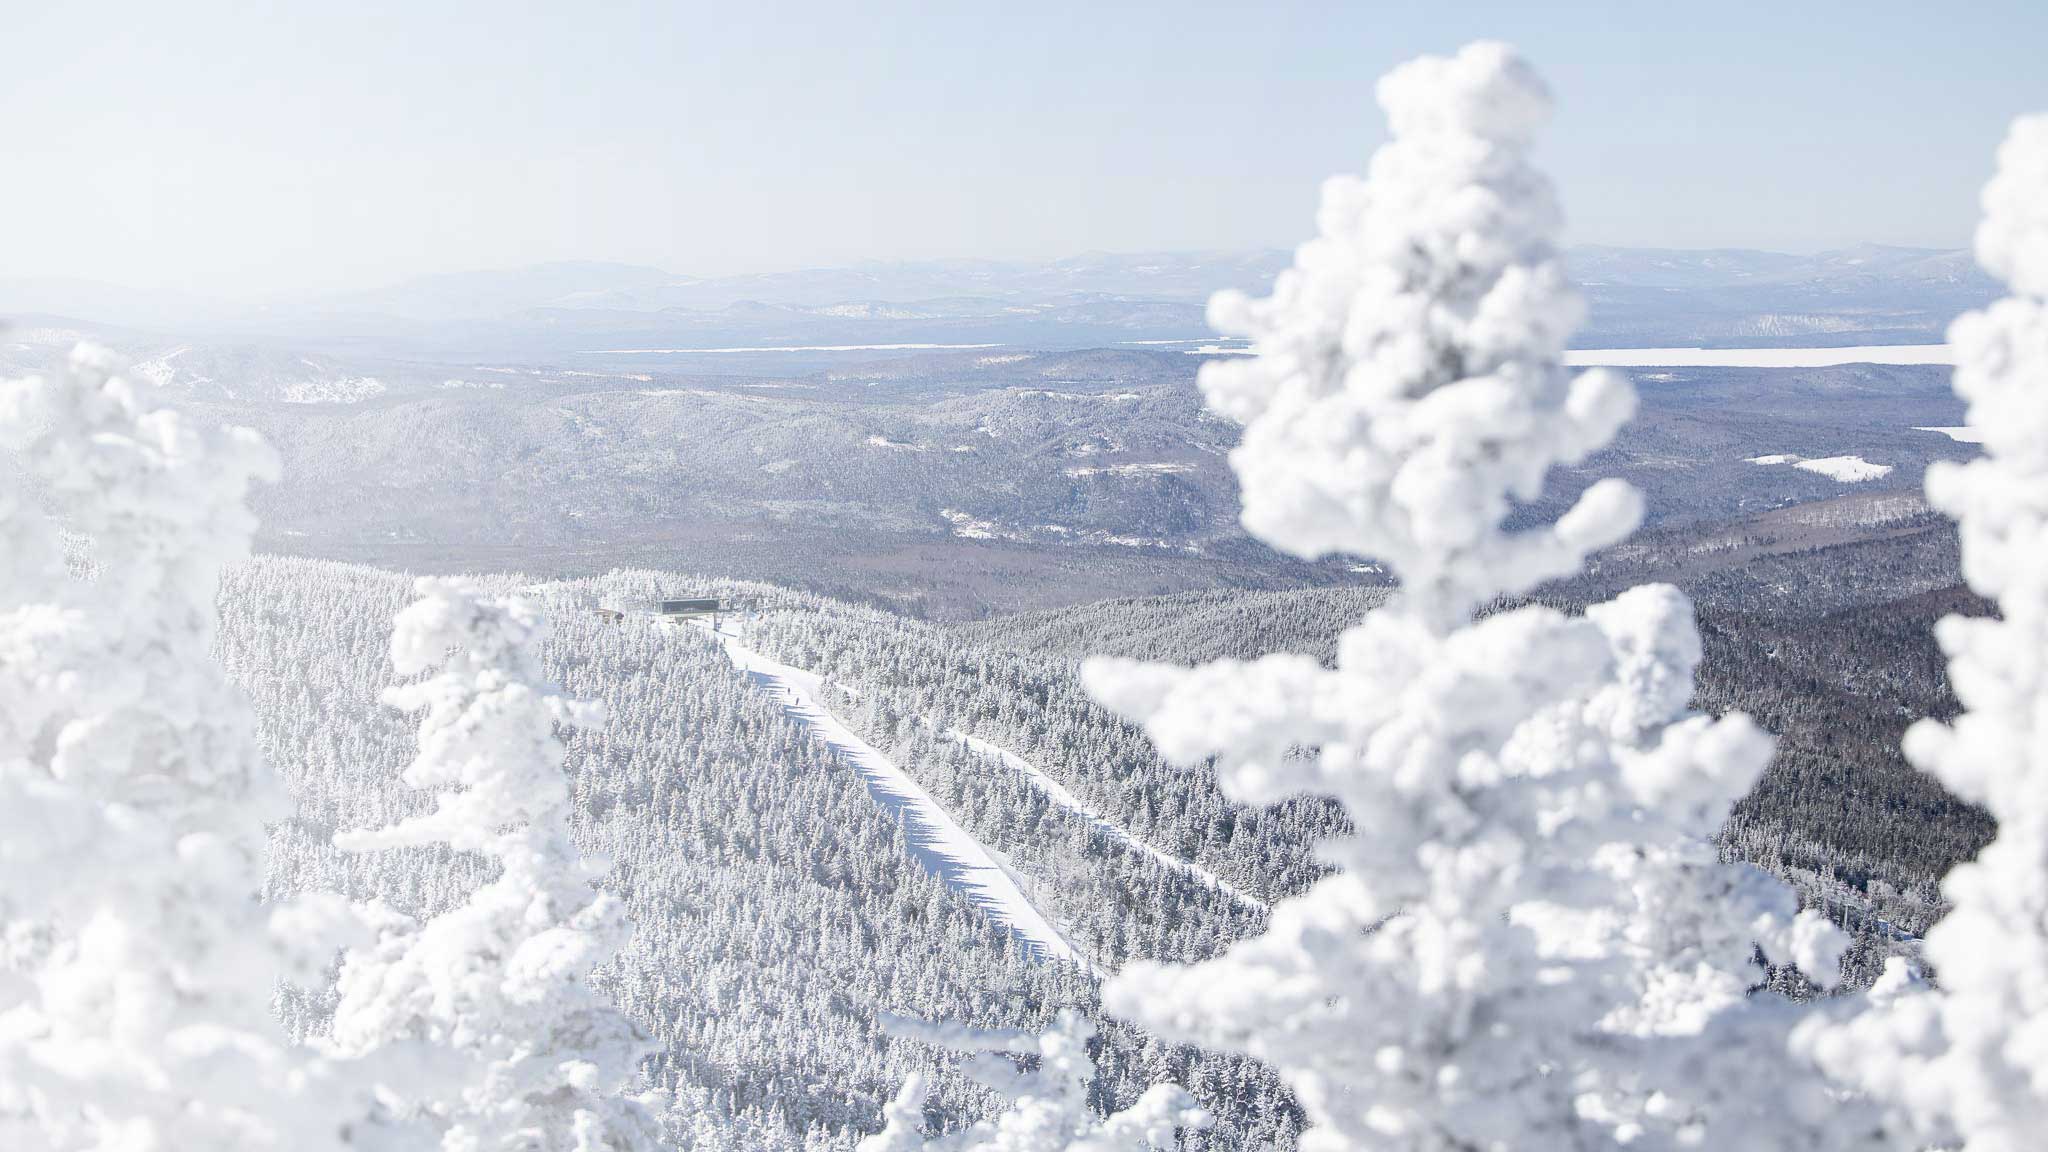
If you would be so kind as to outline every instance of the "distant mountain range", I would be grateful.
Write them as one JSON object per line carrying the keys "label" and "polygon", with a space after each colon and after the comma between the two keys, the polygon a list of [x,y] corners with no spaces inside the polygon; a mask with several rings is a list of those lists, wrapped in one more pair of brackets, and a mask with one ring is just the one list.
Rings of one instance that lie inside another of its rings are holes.
{"label": "distant mountain range", "polygon": [[[931,343],[1013,345],[1051,349],[1206,338],[1203,301],[1220,288],[1266,291],[1291,254],[1272,251],[1092,254],[1052,261],[948,260],[886,263],[723,277],[692,277],[638,265],[576,262],[421,277],[383,289],[244,307],[71,280],[0,279],[0,317],[60,318],[129,327],[185,340],[248,343],[326,353],[446,361],[509,359],[567,364],[625,349],[710,349]],[[1581,346],[1907,343],[1936,341],[1953,315],[1994,298],[1996,286],[1963,251],[1865,245],[1811,256],[1746,250],[1675,250],[1580,246],[1567,257],[1592,306]]]}

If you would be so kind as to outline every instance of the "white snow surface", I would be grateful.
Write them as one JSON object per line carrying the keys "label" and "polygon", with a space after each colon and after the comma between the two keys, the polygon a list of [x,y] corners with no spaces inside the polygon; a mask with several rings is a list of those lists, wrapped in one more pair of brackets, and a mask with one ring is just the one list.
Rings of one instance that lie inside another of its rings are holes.
{"label": "white snow surface", "polygon": [[1025,897],[1018,883],[993,853],[962,828],[938,802],[893,761],[855,734],[819,702],[820,676],[774,660],[745,645],[726,625],[717,629],[698,624],[718,639],[732,663],[756,686],[785,701],[787,713],[807,726],[820,741],[860,773],[877,802],[903,822],[911,851],[919,863],[1024,942],[1041,959],[1055,959],[1089,968],[1094,968]]}
{"label": "white snow surface", "polygon": [[1894,470],[1892,466],[1870,462],[1856,455],[1845,455],[1821,458],[1806,458],[1793,454],[1772,454],[1748,458],[1747,462],[1765,466],[1789,464],[1799,469],[1819,474],[1844,483],[1856,483],[1881,478]]}
{"label": "white snow surface", "polygon": [[1268,907],[1266,902],[1233,886],[1203,866],[1183,859],[1154,846],[1090,808],[1062,784],[1026,759],[994,743],[953,728],[940,733],[943,739],[962,745],[978,755],[995,758],[1007,767],[1019,773],[1050,800],[1089,821],[1097,831],[1148,856],[1171,869],[1185,873],[1247,905],[1265,911]]}
{"label": "white snow surface", "polygon": [[1916,426],[1914,430],[1941,434],[1958,443],[1979,444],[1984,441],[1984,433],[1970,426]]}
{"label": "white snow surface", "polygon": [[1563,363],[1572,367],[1738,367],[1805,368],[1860,364],[1905,365],[1954,365],[1955,351],[1949,344],[1834,347],[1740,348],[1718,349],[1694,348],[1580,349],[1565,351]]}
{"label": "white snow surface", "polygon": [[1893,470],[1892,466],[1869,462],[1854,454],[1825,458],[1801,460],[1795,463],[1794,467],[1826,476],[1842,482],[1854,483],[1883,477]]}

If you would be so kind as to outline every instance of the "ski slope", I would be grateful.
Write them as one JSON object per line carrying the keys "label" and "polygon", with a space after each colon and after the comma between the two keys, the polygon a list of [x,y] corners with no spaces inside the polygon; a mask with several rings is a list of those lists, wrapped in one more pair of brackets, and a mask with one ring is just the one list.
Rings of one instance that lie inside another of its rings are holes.
{"label": "ski slope", "polygon": [[758,687],[785,702],[787,713],[808,727],[819,740],[862,776],[873,798],[902,822],[911,852],[921,865],[965,896],[994,921],[1014,933],[1039,959],[1056,959],[1094,970],[1094,966],[1065,940],[1045,916],[1029,903],[1013,876],[928,793],[889,758],[856,735],[819,703],[820,676],[773,660],[746,646],[725,628],[699,627],[715,636],[736,668]]}
{"label": "ski slope", "polygon": [[1091,809],[1063,785],[1030,762],[1000,746],[953,728],[942,733],[942,739],[964,746],[976,754],[996,758],[1006,766],[1019,773],[1050,800],[1084,818],[1100,833],[1143,854],[1176,871],[1182,872],[1248,906],[1264,911],[1269,908],[1266,902],[1234,887],[1206,868],[1159,849]]}

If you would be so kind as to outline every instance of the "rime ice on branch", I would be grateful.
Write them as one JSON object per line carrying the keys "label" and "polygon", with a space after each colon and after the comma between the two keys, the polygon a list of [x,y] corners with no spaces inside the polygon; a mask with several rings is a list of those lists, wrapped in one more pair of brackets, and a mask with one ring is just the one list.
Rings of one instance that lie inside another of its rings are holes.
{"label": "rime ice on branch", "polygon": [[[7,1148],[338,1149],[354,1094],[329,1068],[290,1047],[270,1008],[276,979],[323,963],[334,947],[320,901],[268,908],[259,904],[265,819],[280,815],[277,781],[257,751],[251,709],[211,656],[221,566],[246,555],[255,522],[245,503],[250,485],[274,474],[274,456],[248,429],[198,430],[169,411],[146,411],[105,354],[81,346],[63,376],[0,382],[0,434],[16,460],[0,467],[0,922],[0,1145]],[[91,548],[92,581],[68,573],[59,529]]]}
{"label": "rime ice on branch", "polygon": [[1473,621],[1479,605],[1577,571],[1588,553],[1622,539],[1640,519],[1640,497],[1619,480],[1596,483],[1556,523],[1513,533],[1502,528],[1515,506],[1538,498],[1547,472],[1600,450],[1633,412],[1633,390],[1609,372],[1567,377],[1560,353],[1581,312],[1553,244],[1560,220],[1550,187],[1527,157],[1550,101],[1531,69],[1505,46],[1485,43],[1397,68],[1378,88],[1393,131],[1365,177],[1326,185],[1319,230],[1265,301],[1222,295],[1211,308],[1218,327],[1251,338],[1254,358],[1205,366],[1201,382],[1212,406],[1247,424],[1235,454],[1248,529],[1303,557],[1342,551],[1384,560],[1403,578],[1403,595],[1344,635],[1334,671],[1303,655],[1184,668],[1097,659],[1084,672],[1100,700],[1140,721],[1169,759],[1212,758],[1236,798],[1267,804],[1306,790],[1340,799],[1356,830],[1320,846],[1340,872],[1274,909],[1270,931],[1198,966],[1134,964],[1105,989],[1105,1007],[1179,1040],[1243,1051],[1276,1066],[1310,1114],[1304,1149],[1358,1148],[1827,1147],[1842,1143],[1820,1084],[1786,1057],[1791,1007],[1770,997],[1747,1000],[1753,942],[1831,983],[1840,944],[1830,929],[1761,872],[1717,863],[1711,837],[1769,760],[1772,742],[1740,714],[1716,720],[1686,712],[1701,648],[1687,600],[1670,586],[1639,587],[1576,618],[1534,606]]}
{"label": "rime ice on branch", "polygon": [[545,624],[526,599],[487,597],[462,581],[422,579],[419,600],[399,615],[392,641],[392,660],[400,676],[421,678],[387,690],[389,703],[422,714],[418,756],[404,774],[408,785],[437,793],[435,810],[380,830],[340,834],[336,843],[353,851],[433,844],[484,855],[501,870],[464,904],[421,925],[391,916],[375,949],[351,953],[342,970],[334,1039],[347,1051],[421,1052],[422,1072],[398,1107],[423,1110],[445,1148],[497,1152],[628,1152],[658,1147],[658,1127],[642,1101],[623,1096],[651,1045],[646,1035],[589,986],[589,973],[622,945],[629,927],[616,900],[592,887],[598,871],[584,863],[569,835],[569,795],[557,723],[593,727],[603,719],[594,706],[566,700],[547,685],[538,650]]}
{"label": "rime ice on branch", "polygon": [[1972,861],[1955,866],[1942,885],[1952,909],[1927,934],[1924,953],[1939,975],[1939,990],[1915,984],[1895,959],[1864,1012],[1839,1023],[1809,1025],[1799,1039],[1822,1065],[1896,1111],[1922,1142],[1956,1142],[1968,1152],[2009,1152],[2039,1147],[2048,1123],[2048,460],[2048,458],[2048,114],[2018,119],[1998,154],[1998,172],[1982,194],[1985,215],[1975,240],[1983,268],[2007,281],[2013,295],[1957,320],[1948,334],[1956,352],[1955,389],[1968,403],[1967,423],[1982,437],[1984,457],[1963,465],[1931,464],[1926,477],[1930,502],[1960,521],[1962,573],[1973,590],[1998,602],[2000,619],[1946,618],[1936,628],[1963,712],[1950,727],[1924,719],[1907,731],[1904,749],[1911,762],[1996,818],[1999,833]]}
{"label": "rime ice on branch", "polygon": [[1552,465],[1576,463],[1606,444],[1633,413],[1635,396],[1624,379],[1604,370],[1569,378],[1560,356],[1584,309],[1565,277],[1553,240],[1562,220],[1550,186],[1526,154],[1549,111],[1549,94],[1524,62],[1500,45],[1475,45],[1453,58],[1424,57],[1388,74],[1378,88],[1394,139],[1374,156],[1367,179],[1341,175],[1325,182],[1317,237],[1305,243],[1264,301],[1226,291],[1211,301],[1210,316],[1219,331],[1251,339],[1256,356],[1204,365],[1200,381],[1211,407],[1247,425],[1231,461],[1241,478],[1246,528],[1276,547],[1306,557],[1345,552],[1378,558],[1402,574],[1406,596],[1431,619],[1453,622],[1474,604],[1577,571],[1585,555],[1627,536],[1640,518],[1640,499],[1619,480],[1594,485],[1558,523],[1523,534],[1500,531],[1512,501],[1535,500]]}

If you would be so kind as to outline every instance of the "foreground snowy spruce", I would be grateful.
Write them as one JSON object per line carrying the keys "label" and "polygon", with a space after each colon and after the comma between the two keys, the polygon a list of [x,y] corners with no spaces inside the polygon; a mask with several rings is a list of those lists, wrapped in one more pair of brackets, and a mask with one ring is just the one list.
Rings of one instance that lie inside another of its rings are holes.
{"label": "foreground snowy spruce", "polygon": [[[1955,324],[1956,379],[1985,458],[1929,471],[1929,499],[1961,520],[1965,577],[2002,615],[1941,626],[1963,715],[1910,730],[1912,761],[1998,818],[1999,837],[1945,883],[1952,910],[1925,941],[1939,986],[1895,961],[1870,997],[1809,1009],[1753,989],[1756,950],[1832,985],[1841,937],[1762,872],[1718,862],[1712,839],[1770,758],[1772,741],[1745,718],[1688,712],[1701,645],[1686,598],[1669,585],[1638,586],[1577,616],[1510,602],[1633,532],[1642,501],[1614,480],[1591,485],[1551,524],[1509,530],[1555,467],[1586,461],[1632,416],[1632,389],[1610,373],[1566,374],[1561,352],[1580,315],[1554,248],[1560,213],[1529,156],[1549,101],[1529,67],[1503,45],[1480,44],[1396,69],[1379,89],[1393,132],[1365,177],[1327,185],[1319,231],[1267,299],[1217,298],[1217,327],[1250,340],[1255,356],[1203,368],[1209,403],[1246,426],[1234,458],[1250,529],[1292,554],[1374,556],[1402,576],[1402,593],[1344,634],[1334,667],[1291,654],[1191,667],[1097,659],[1088,685],[1180,762],[1212,760],[1233,796],[1263,804],[1308,792],[1336,798],[1352,825],[1319,845],[1334,873],[1270,907],[1269,930],[1200,965],[1133,962],[1104,986],[1103,1007],[1170,1039],[1253,1056],[1279,1071],[1309,1118],[1308,1150],[2035,1148],[2048,1124],[2048,573],[2048,116],[2017,123],[1987,193],[1977,254],[2014,295]],[[62,375],[0,385],[0,775],[0,1152],[638,1152],[664,1146],[653,1097],[637,1095],[650,1034],[591,985],[630,934],[622,903],[575,846],[562,730],[603,720],[548,682],[537,604],[459,580],[423,580],[395,623],[387,703],[420,717],[407,783],[432,804],[382,806],[391,823],[333,837],[350,853],[410,852],[456,877],[438,916],[263,891],[264,822],[289,818],[244,699],[213,657],[222,567],[249,552],[248,489],[276,464],[248,431],[204,432],[143,404],[104,356],[83,348]],[[963,1070],[1007,1106],[984,1121],[928,1138],[923,1077],[906,1082],[864,1152],[1134,1152],[1217,1135],[1188,1091],[1155,1083],[1118,1113],[1098,1114],[1094,1024],[1064,1012],[1045,1033],[885,1021],[894,1038],[967,1053]],[[822,716],[812,676],[797,711]],[[677,1140],[706,1117],[670,1113]],[[750,656],[765,680],[795,672]]]}
{"label": "foreground snowy spruce", "polygon": [[437,674],[392,690],[393,703],[426,712],[410,783],[442,791],[434,813],[345,839],[360,849],[430,842],[487,856],[502,870],[460,907],[418,927],[390,913],[374,916],[381,938],[351,951],[342,969],[331,1045],[291,1046],[271,1004],[280,978],[321,986],[336,949],[365,932],[335,896],[260,904],[264,820],[285,816],[276,779],[257,751],[250,708],[211,655],[221,565],[245,557],[254,521],[244,505],[248,486],[274,469],[272,454],[247,431],[198,432],[170,412],[147,412],[101,354],[81,349],[65,376],[0,385],[0,425],[36,487],[0,489],[0,915],[7,925],[0,974],[0,1148],[156,1152],[195,1149],[619,1152],[659,1146],[656,1122],[642,1104],[616,1094],[637,1080],[647,1037],[587,986],[588,971],[613,951],[626,925],[567,839],[568,796],[554,723],[595,718],[546,690],[533,647],[541,628],[530,606],[435,581],[399,620],[392,655],[400,675]]}
{"label": "foreground snowy spruce", "polygon": [[1924,953],[1940,977],[1939,990],[1913,980],[1902,961],[1893,960],[1863,1011],[1802,1029],[1800,1043],[1828,1068],[1897,1114],[1911,1142],[1957,1144],[1968,1152],[2010,1152],[2041,1147],[2048,1128],[2048,791],[2042,787],[2048,763],[2048,470],[2048,114],[2018,120],[2000,151],[1998,173],[1984,192],[1985,216],[1976,238],[1978,260],[2013,289],[2011,297],[1957,320],[1949,335],[1958,355],[1954,388],[1969,402],[1968,425],[1981,431],[1985,457],[1966,465],[1936,465],[1927,472],[1928,499],[1960,521],[1963,575],[1974,591],[1997,602],[2002,619],[1947,618],[1937,630],[1957,696],[1967,709],[1951,727],[1923,719],[1906,733],[1905,752],[1915,764],[1996,817],[1999,835],[1973,861],[1956,866],[1942,884],[1952,910],[1928,934]]}
{"label": "foreground snowy spruce", "polygon": [[1817,1075],[1790,1058],[1786,1041],[1800,1010],[1771,995],[1748,997],[1754,946],[1831,984],[1840,942],[1834,930],[1759,871],[1717,863],[1711,837],[1768,762],[1772,742],[1739,714],[1716,720],[1686,712],[1701,648],[1686,599],[1670,586],[1641,586],[1576,618],[1536,606],[1479,617],[1482,607],[1578,570],[1587,554],[1623,539],[1640,519],[1640,498],[1618,480],[1593,484],[1556,523],[1511,533],[1502,527],[1516,504],[1538,499],[1547,472],[1600,450],[1633,412],[1633,390],[1603,370],[1569,378],[1560,355],[1582,312],[1553,246],[1560,216],[1549,185],[1527,159],[1550,105],[1543,85],[1509,48],[1487,42],[1396,69],[1379,86],[1393,134],[1364,179],[1336,178],[1325,187],[1319,230],[1265,301],[1219,295],[1210,311],[1220,330],[1252,340],[1253,358],[1205,365],[1200,381],[1212,407],[1246,424],[1232,462],[1242,482],[1245,525],[1266,542],[1306,558],[1337,552],[1377,557],[1402,577],[1402,594],[1345,635],[1334,670],[1294,655],[1189,668],[1096,660],[1085,676],[1102,701],[1140,721],[1168,757],[1192,763],[1212,756],[1234,796],[1263,803],[1308,790],[1338,797],[1356,829],[1321,846],[1340,873],[1274,908],[1271,930],[1195,967],[1134,964],[1105,988],[1105,1007],[1178,1040],[1245,1051],[1277,1067],[1310,1115],[1303,1148],[1820,1148],[1856,1144]]}
{"label": "foreground snowy spruce", "polygon": [[418,1071],[388,1093],[387,1104],[400,1119],[422,1116],[444,1149],[516,1149],[534,1152],[631,1152],[659,1147],[659,1126],[645,1103],[623,1096],[652,1046],[646,1034],[589,986],[590,971],[620,948],[630,928],[616,899],[592,887],[599,872],[583,862],[568,832],[570,800],[556,724],[597,727],[601,709],[565,699],[547,685],[537,649],[546,628],[533,603],[517,597],[488,597],[461,581],[422,579],[419,600],[398,616],[391,657],[399,675],[426,677],[388,690],[388,703],[422,714],[418,757],[404,774],[407,784],[435,793],[436,808],[383,829],[339,834],[335,841],[352,852],[434,844],[482,855],[499,870],[463,904],[419,925],[395,914],[384,918],[375,946],[351,951],[341,969],[332,1036],[341,1049],[352,1054],[395,1052]]}
{"label": "foreground snowy spruce", "polygon": [[0,921],[0,1147],[11,1149],[207,1150],[344,1148],[345,1122],[365,1105],[367,1085],[311,1052],[288,1046],[270,1005],[276,979],[318,972],[331,954],[334,902],[260,905],[265,820],[282,817],[282,791],[256,748],[251,710],[211,656],[220,566],[245,556],[255,521],[244,506],[246,489],[275,470],[272,453],[246,430],[200,431],[169,412],[144,410],[104,355],[82,347],[60,377],[0,382],[0,433],[26,475],[0,470]]}

